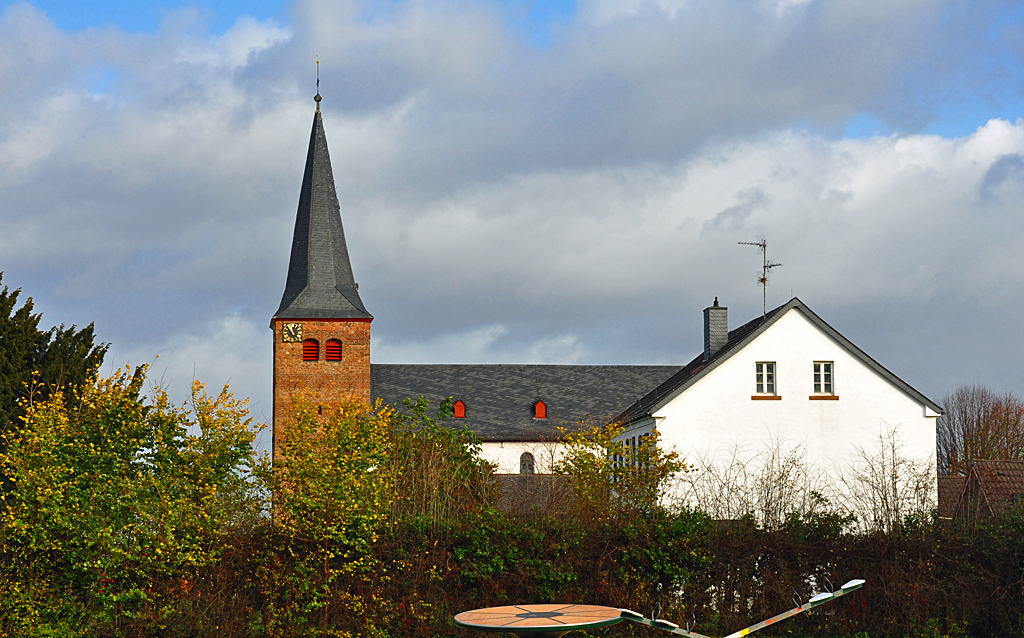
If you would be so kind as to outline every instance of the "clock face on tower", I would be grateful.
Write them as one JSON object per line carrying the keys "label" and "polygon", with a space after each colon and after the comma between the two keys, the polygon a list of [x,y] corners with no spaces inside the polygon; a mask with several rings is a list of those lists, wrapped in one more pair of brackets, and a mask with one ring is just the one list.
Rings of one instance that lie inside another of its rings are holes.
{"label": "clock face on tower", "polygon": [[283,323],[282,338],[283,342],[298,342],[302,340],[302,323]]}

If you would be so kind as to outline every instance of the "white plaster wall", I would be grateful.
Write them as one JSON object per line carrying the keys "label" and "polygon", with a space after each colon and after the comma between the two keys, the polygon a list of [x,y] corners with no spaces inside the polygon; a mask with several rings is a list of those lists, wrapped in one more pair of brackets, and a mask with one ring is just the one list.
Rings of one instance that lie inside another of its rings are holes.
{"label": "white plaster wall", "polygon": [[[833,473],[848,464],[860,447],[870,451],[877,448],[879,434],[898,425],[904,456],[933,464],[936,447],[934,413],[898,389],[810,322],[798,309],[791,309],[767,330],[653,415],[657,421],[664,446],[692,459],[726,452],[738,442],[753,455],[762,451],[771,439],[780,439],[790,445],[805,444],[808,464]],[[834,401],[811,401],[808,397],[813,394],[812,362],[834,361]],[[776,362],[776,393],[782,397],[779,401],[751,400],[755,392],[755,362]]]}
{"label": "white plaster wall", "polygon": [[520,457],[525,452],[533,453],[535,464],[535,473],[550,473],[553,464],[562,458],[562,448],[561,444],[554,442],[482,442],[481,457],[497,466],[497,473],[508,474],[518,474],[520,469]]}

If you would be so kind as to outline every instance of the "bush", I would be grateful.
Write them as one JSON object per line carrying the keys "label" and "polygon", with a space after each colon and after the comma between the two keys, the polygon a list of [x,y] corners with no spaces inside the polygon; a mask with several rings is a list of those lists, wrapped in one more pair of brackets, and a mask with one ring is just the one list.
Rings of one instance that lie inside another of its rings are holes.
{"label": "bush", "polygon": [[116,634],[129,625],[159,626],[176,611],[177,597],[162,594],[160,583],[172,578],[186,584],[219,559],[226,534],[238,523],[258,519],[263,508],[263,494],[249,477],[257,462],[251,447],[255,434],[244,403],[234,400],[226,390],[211,398],[200,383],[193,386],[191,408],[170,406],[166,394],[158,389],[148,403],[139,396],[145,373],[144,366],[131,374],[125,371],[82,387],[72,405],[57,391],[47,400],[27,406],[22,427],[7,439],[0,467],[15,489],[5,495],[0,521],[8,612],[4,619],[7,629],[20,624],[27,633],[79,635]]}
{"label": "bush", "polygon": [[[700,511],[659,506],[664,483],[682,463],[652,446],[620,447],[611,428],[576,434],[560,469],[578,492],[569,510],[518,516],[495,508],[489,466],[479,459],[477,439],[427,418],[425,402],[409,402],[407,415],[348,402],[335,408],[298,399],[276,468],[250,451],[256,428],[244,408],[225,391],[212,398],[196,384],[190,406],[171,406],[161,391],[141,397],[144,368],[85,385],[73,402],[58,396],[26,406],[24,424],[0,458],[3,473],[15,485],[0,516],[0,636],[472,636],[452,623],[452,616],[463,610],[501,604],[569,602],[625,607],[684,623],[693,619],[700,634],[723,635],[751,625],[856,576],[868,580],[863,590],[762,633],[808,636],[860,635],[905,637],[1018,636],[1024,633],[1024,515],[1018,510],[968,528],[948,526],[918,512],[891,526],[868,531],[812,493],[813,506],[790,509],[780,522],[776,515],[715,521]],[[650,629],[622,623],[596,634],[650,636]]]}

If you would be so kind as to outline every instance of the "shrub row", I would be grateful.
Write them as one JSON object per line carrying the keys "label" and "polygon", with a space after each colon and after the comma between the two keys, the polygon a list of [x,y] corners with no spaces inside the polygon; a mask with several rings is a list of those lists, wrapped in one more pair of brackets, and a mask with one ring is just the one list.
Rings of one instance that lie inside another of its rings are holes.
{"label": "shrub row", "polygon": [[[285,460],[273,466],[250,451],[255,432],[244,406],[225,392],[211,398],[197,383],[190,406],[175,408],[159,390],[147,400],[140,395],[145,370],[99,381],[68,403],[59,396],[26,407],[24,425],[0,453],[0,466],[9,486],[0,509],[0,636],[470,636],[451,621],[459,611],[494,605],[559,602],[607,605],[660,615],[705,635],[726,635],[856,577],[868,581],[862,591],[764,631],[770,635],[837,636],[1021,636],[1024,632],[1024,518],[1019,511],[965,529],[913,516],[883,532],[857,533],[848,518],[826,513],[793,514],[768,530],[748,518],[718,522],[695,510],[666,511],[653,500],[680,461],[651,447],[642,458],[630,458],[607,428],[569,438],[569,452],[559,470],[575,496],[558,507],[501,512],[488,465],[479,459],[478,442],[427,417],[425,402],[409,403],[404,414],[379,406],[321,406],[297,400],[290,432],[281,443]],[[601,635],[652,635],[652,629],[629,623],[602,630]]]}

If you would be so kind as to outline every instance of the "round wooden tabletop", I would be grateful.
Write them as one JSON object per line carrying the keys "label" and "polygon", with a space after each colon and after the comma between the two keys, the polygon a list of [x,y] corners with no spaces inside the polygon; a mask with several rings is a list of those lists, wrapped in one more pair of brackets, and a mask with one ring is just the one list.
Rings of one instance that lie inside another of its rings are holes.
{"label": "round wooden tabletop", "polygon": [[458,625],[471,629],[489,632],[505,632],[524,636],[543,636],[547,638],[554,638],[572,630],[602,627],[622,621],[621,610],[603,606],[568,604],[541,604],[539,605],[522,605],[486,608],[463,612],[455,616],[454,620]]}

